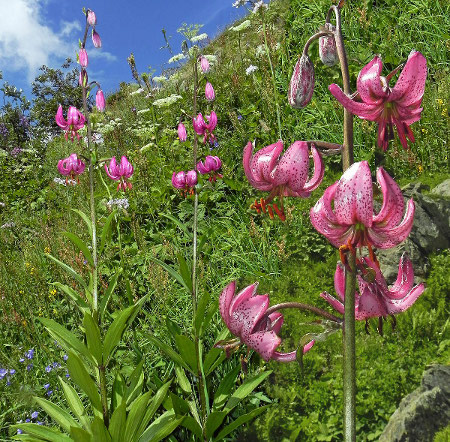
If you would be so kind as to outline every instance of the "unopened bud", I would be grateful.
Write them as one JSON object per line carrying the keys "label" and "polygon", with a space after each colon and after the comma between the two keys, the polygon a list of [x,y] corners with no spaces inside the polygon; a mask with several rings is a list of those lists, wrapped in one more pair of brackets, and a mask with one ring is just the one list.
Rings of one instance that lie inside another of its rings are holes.
{"label": "unopened bud", "polygon": [[101,89],[99,89],[96,94],[96,106],[98,110],[98,111],[103,112],[105,109],[105,100],[103,92]]}
{"label": "unopened bud", "polygon": [[87,21],[90,26],[95,26],[97,22],[95,13],[94,12],[94,11],[88,9],[87,14]]}
{"label": "unopened bud", "polygon": [[185,127],[183,123],[180,122],[178,126],[178,134],[179,140],[183,142],[187,140],[187,132]]}
{"label": "unopened bud", "polygon": [[208,101],[214,101],[215,97],[215,92],[213,87],[211,83],[209,82],[207,82],[205,88],[205,96]]}
{"label": "unopened bud", "polygon": [[88,57],[86,49],[82,48],[82,50],[81,48],[78,55],[79,61],[79,62],[82,68],[87,68],[88,64]]}
{"label": "unopened bud", "polygon": [[288,94],[288,100],[290,105],[295,108],[303,108],[310,102],[314,91],[315,79],[314,66],[307,54],[299,57],[296,65],[289,85]]}
{"label": "unopened bud", "polygon": [[208,73],[210,69],[210,65],[208,60],[205,57],[201,56],[200,61],[200,66],[203,73]]}
{"label": "unopened bud", "polygon": [[88,76],[87,72],[83,69],[80,71],[79,78],[79,85],[83,87],[87,87],[86,86],[88,82]]}
{"label": "unopened bud", "polygon": [[97,48],[101,48],[102,44],[101,39],[98,33],[93,29],[92,32],[92,39],[93,45]]}
{"label": "unopened bud", "polygon": [[[335,65],[338,61],[338,56],[334,34],[329,36],[324,36],[319,38],[319,56],[322,62],[327,66],[331,66]],[[332,23],[325,23],[325,30],[334,32],[336,28],[330,24]]]}

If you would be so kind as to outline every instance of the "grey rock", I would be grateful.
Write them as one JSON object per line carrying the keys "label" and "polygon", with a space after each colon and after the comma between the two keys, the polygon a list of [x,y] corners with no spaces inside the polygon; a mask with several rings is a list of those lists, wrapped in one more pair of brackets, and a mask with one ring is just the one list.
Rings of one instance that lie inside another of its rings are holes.
{"label": "grey rock", "polygon": [[422,379],[421,386],[403,399],[398,408],[391,417],[385,429],[379,438],[379,442],[432,442],[435,434],[450,423],[450,366],[438,365],[434,365],[425,371]]}
{"label": "grey rock", "polygon": [[394,282],[397,276],[399,260],[403,252],[407,253],[412,261],[417,282],[421,281],[426,275],[429,269],[428,256],[432,253],[450,247],[450,200],[440,195],[446,191],[444,184],[450,181],[446,180],[434,189],[439,190],[429,195],[423,194],[430,189],[420,183],[409,184],[402,189],[406,201],[413,197],[416,206],[414,224],[409,238],[395,248],[377,251],[377,255],[381,264],[381,269],[388,283]]}
{"label": "grey rock", "polygon": [[434,188],[431,192],[434,195],[447,198],[450,198],[450,178],[449,178]]}

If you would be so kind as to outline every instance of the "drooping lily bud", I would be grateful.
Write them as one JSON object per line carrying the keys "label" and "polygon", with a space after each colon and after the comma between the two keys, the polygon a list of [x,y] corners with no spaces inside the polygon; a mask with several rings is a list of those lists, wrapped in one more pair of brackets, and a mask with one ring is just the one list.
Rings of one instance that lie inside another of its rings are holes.
{"label": "drooping lily bud", "polygon": [[200,59],[200,66],[203,73],[208,73],[210,69],[210,65],[208,60],[205,57],[201,56]]}
{"label": "drooping lily bud", "polygon": [[87,68],[88,64],[88,57],[86,49],[82,48],[82,50],[81,48],[78,55],[79,61],[79,62],[82,68]]}
{"label": "drooping lily bud", "polygon": [[209,82],[207,82],[205,88],[205,96],[208,101],[214,101],[215,97],[215,92],[213,87],[211,83]]}
{"label": "drooping lily bud", "polygon": [[98,33],[97,33],[94,28],[92,31],[92,37],[93,45],[97,48],[101,48],[102,44],[101,39]]}
{"label": "drooping lily bud", "polygon": [[180,122],[178,126],[178,136],[179,140],[183,142],[187,140],[187,132],[185,127],[183,123]]}
{"label": "drooping lily bud", "polygon": [[191,170],[187,172],[186,177],[186,182],[187,186],[192,187],[194,187],[197,183],[197,173],[195,170]]}
{"label": "drooping lily bud", "polygon": [[[322,62],[327,66],[331,66],[335,65],[338,61],[338,55],[334,35],[320,37],[319,42],[319,56]],[[326,23],[325,28],[326,30],[334,32],[336,28],[330,23]]]}
{"label": "drooping lily bud", "polygon": [[175,188],[180,189],[184,189],[184,188],[186,185],[186,173],[183,171],[181,171],[177,173],[175,172],[173,172],[172,179],[172,184]]}
{"label": "drooping lily bud", "polygon": [[98,111],[103,112],[105,109],[105,100],[103,92],[101,89],[98,89],[97,93],[96,94],[96,106],[98,110]]}
{"label": "drooping lily bud", "polygon": [[315,79],[314,66],[308,55],[303,54],[298,60],[291,79],[288,91],[288,100],[290,105],[295,108],[303,108],[310,102],[314,91]]}
{"label": "drooping lily bud", "polygon": [[89,9],[87,11],[87,21],[90,26],[95,26],[97,22],[96,16],[94,11],[93,11]]}

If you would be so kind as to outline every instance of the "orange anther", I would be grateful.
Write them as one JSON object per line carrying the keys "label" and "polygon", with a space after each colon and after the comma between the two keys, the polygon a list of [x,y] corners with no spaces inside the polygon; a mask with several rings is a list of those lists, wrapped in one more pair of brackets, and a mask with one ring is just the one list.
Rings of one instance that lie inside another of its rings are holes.
{"label": "orange anther", "polygon": [[273,205],[273,209],[276,213],[281,221],[285,221],[286,219],[284,212],[278,208],[277,204],[274,203]]}
{"label": "orange anther", "polygon": [[271,205],[267,206],[268,213],[270,218],[273,219],[274,219],[273,211],[271,206],[269,206]]}
{"label": "orange anther", "polygon": [[262,198],[261,197],[260,202],[263,213],[266,213],[266,204],[264,199]]}

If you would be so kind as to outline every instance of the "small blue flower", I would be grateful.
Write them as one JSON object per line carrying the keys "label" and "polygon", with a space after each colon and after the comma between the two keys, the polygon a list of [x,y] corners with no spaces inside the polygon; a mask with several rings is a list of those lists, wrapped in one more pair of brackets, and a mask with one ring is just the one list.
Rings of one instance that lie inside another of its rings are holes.
{"label": "small blue flower", "polygon": [[20,358],[19,361],[21,363],[22,363],[26,360],[24,358]]}
{"label": "small blue flower", "polygon": [[50,385],[48,382],[46,385],[45,383],[43,387],[46,389],[44,390],[48,390],[50,386]]}
{"label": "small blue flower", "polygon": [[17,434],[23,434],[23,431],[21,429],[17,429]]}
{"label": "small blue flower", "polygon": [[52,367],[56,369],[57,368],[61,367],[60,363],[56,362],[53,362],[52,365]]}
{"label": "small blue flower", "polygon": [[33,368],[33,364],[32,363],[28,365],[27,366],[26,368],[28,372],[29,371]]}
{"label": "small blue flower", "polygon": [[10,369],[9,372],[12,376],[13,375],[16,373],[16,370],[14,369]]}
{"label": "small blue flower", "polygon": [[29,418],[25,420],[25,423],[30,423],[31,421]]}
{"label": "small blue flower", "polygon": [[25,355],[27,359],[32,359],[34,358],[34,354],[35,350],[33,349],[29,349]]}
{"label": "small blue flower", "polygon": [[64,355],[63,356],[63,360],[66,361],[68,360],[68,355],[66,354]]}
{"label": "small blue flower", "polygon": [[48,373],[52,371],[52,366],[50,365],[48,365],[45,369],[46,372]]}
{"label": "small blue flower", "polygon": [[32,420],[33,419],[36,419],[38,417],[39,413],[38,411],[34,411],[31,415]]}
{"label": "small blue flower", "polygon": [[7,382],[6,381],[6,386],[10,386],[11,385],[11,381],[10,383],[9,378]]}
{"label": "small blue flower", "polygon": [[0,380],[1,380],[5,377],[8,372],[8,370],[3,368],[0,368]]}
{"label": "small blue flower", "polygon": [[40,425],[44,425],[44,423],[40,421],[38,421],[37,424]]}
{"label": "small blue flower", "polygon": [[51,396],[53,392],[53,390],[48,390],[50,391],[47,391],[46,395],[47,393],[47,396]]}
{"label": "small blue flower", "polygon": [[243,116],[242,118],[242,115],[238,115],[238,117],[237,117],[239,121],[242,120]]}

